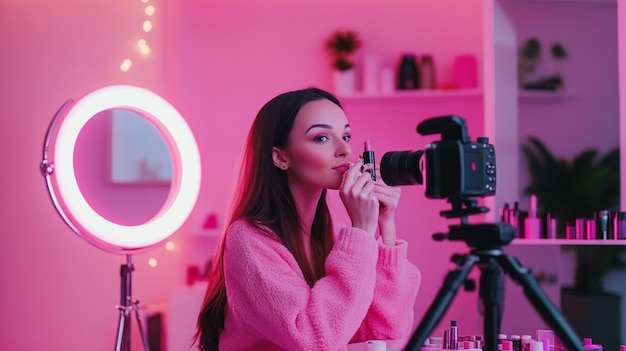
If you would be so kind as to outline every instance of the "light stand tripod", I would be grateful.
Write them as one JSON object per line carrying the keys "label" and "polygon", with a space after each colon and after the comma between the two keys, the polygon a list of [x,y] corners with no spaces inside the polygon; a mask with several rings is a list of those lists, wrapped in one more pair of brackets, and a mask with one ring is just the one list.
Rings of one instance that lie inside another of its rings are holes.
{"label": "light stand tripod", "polygon": [[506,273],[517,283],[522,286],[526,297],[547,324],[552,328],[559,339],[569,351],[585,351],[582,342],[555,306],[541,290],[529,269],[525,268],[516,258],[509,257],[502,251],[502,247],[508,245],[516,236],[515,229],[507,223],[481,224],[473,225],[467,224],[467,215],[487,212],[488,208],[476,207],[477,201],[469,198],[449,199],[454,210],[441,212],[442,216],[449,218],[457,217],[461,218],[461,225],[451,226],[448,234],[434,234],[435,240],[465,241],[472,250],[466,255],[454,255],[452,259],[457,265],[456,269],[449,271],[439,292],[406,346],[404,351],[417,351],[440,321],[461,286],[466,280],[473,267],[477,264],[481,272],[479,294],[484,306],[484,325],[485,351],[497,351],[498,338],[502,313],[503,297],[503,277]]}
{"label": "light stand tripod", "polygon": [[141,317],[139,313],[139,301],[137,300],[133,302],[131,295],[131,275],[134,268],[132,261],[131,255],[127,255],[127,263],[120,266],[121,288],[121,301],[119,306],[116,306],[119,311],[119,318],[115,351],[131,351],[131,337],[131,322],[132,312],[134,311],[145,351],[149,351],[149,345],[144,331]]}

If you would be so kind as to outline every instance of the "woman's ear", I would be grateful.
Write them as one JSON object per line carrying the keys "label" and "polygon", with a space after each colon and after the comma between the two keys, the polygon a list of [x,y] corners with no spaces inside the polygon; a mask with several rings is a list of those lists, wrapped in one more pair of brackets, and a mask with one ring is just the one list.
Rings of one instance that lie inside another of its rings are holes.
{"label": "woman's ear", "polygon": [[285,154],[285,151],[276,147],[272,147],[272,156],[274,165],[279,168],[283,170],[288,170],[289,166],[288,160]]}

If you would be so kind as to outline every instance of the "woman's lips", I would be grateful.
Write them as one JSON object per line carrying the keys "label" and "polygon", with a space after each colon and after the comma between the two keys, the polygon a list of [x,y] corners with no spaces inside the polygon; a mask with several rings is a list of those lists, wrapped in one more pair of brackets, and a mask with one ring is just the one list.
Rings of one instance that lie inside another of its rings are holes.
{"label": "woman's lips", "polygon": [[342,173],[348,170],[349,168],[349,164],[343,164],[333,168],[335,170]]}

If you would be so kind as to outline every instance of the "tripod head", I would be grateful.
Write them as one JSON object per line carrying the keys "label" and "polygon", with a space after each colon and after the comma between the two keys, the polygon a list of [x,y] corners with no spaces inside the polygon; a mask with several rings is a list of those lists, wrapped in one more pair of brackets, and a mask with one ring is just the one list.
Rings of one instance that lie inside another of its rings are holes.
{"label": "tripod head", "polygon": [[485,213],[490,210],[485,207],[477,207],[478,201],[475,199],[467,197],[460,198],[449,198],[448,202],[452,204],[452,210],[440,211],[441,216],[448,218],[461,218],[461,224],[449,226],[450,230],[448,234],[442,233],[437,233],[433,235],[433,239],[437,241],[449,240],[452,241],[464,241],[470,248],[483,250],[488,249],[500,248],[509,244],[516,236],[516,229],[507,223],[496,223],[468,224],[468,216],[476,214]]}

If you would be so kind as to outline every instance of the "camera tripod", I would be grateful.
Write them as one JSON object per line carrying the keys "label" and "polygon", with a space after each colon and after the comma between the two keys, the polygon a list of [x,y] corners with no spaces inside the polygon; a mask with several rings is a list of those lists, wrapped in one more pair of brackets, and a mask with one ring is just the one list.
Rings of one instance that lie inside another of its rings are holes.
{"label": "camera tripod", "polygon": [[132,312],[134,311],[145,351],[149,351],[149,345],[144,331],[141,317],[139,313],[139,300],[132,302],[131,291],[131,275],[134,268],[132,262],[131,255],[127,255],[127,263],[120,266],[121,288],[121,301],[119,306],[116,306],[119,311],[119,317],[115,351],[130,351],[131,349],[130,337],[131,331],[131,322]]}
{"label": "camera tripod", "polygon": [[477,265],[481,272],[479,284],[479,296],[484,306],[484,329],[485,351],[497,351],[498,337],[503,309],[504,292],[503,277],[506,273],[517,283],[523,287],[524,294],[542,318],[553,330],[564,346],[570,351],[585,351],[581,340],[551,301],[541,290],[531,271],[523,266],[516,258],[507,256],[501,249],[512,241],[516,235],[515,229],[507,223],[481,224],[467,225],[467,215],[487,212],[488,208],[476,207],[476,200],[468,199],[449,200],[453,205],[453,211],[442,211],[442,217],[461,217],[461,225],[451,226],[448,234],[439,233],[433,236],[435,240],[465,241],[471,249],[469,253],[462,255],[454,255],[452,259],[456,264],[456,269],[449,271],[440,290],[411,338],[405,347],[404,351],[416,351],[420,349],[429,335],[438,324],[448,308],[461,285],[465,282],[473,267]]}

